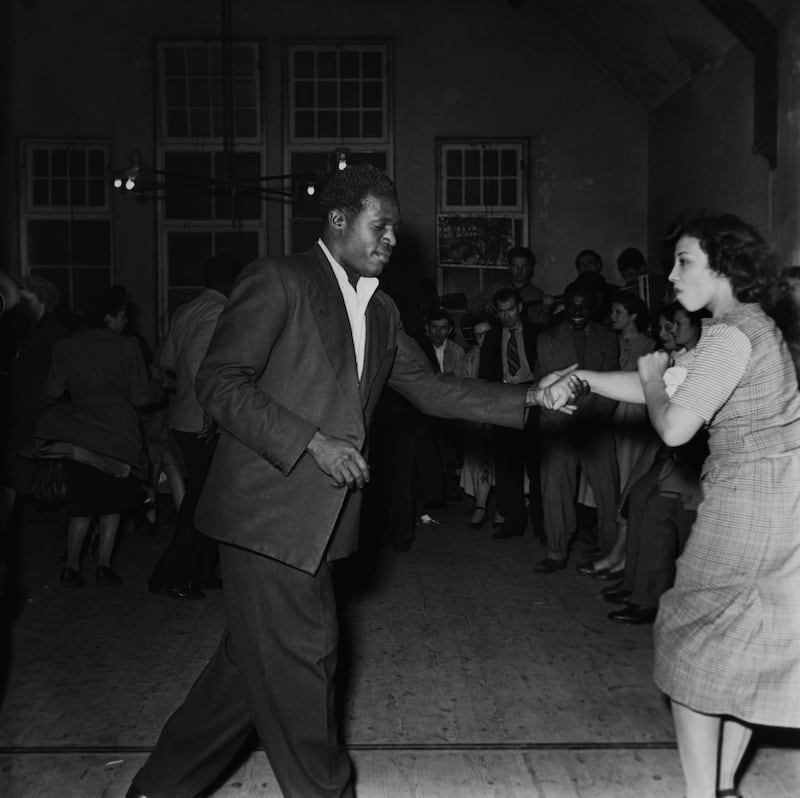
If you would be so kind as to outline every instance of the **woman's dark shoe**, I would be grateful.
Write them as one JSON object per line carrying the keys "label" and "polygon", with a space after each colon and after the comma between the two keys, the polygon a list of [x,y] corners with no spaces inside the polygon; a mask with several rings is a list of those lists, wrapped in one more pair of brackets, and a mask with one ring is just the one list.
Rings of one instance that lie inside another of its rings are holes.
{"label": "woman's dark shoe", "polygon": [[60,578],[60,583],[65,586],[72,587],[80,587],[84,586],[85,582],[84,578],[80,572],[70,567],[65,566],[61,569]]}
{"label": "woman's dark shoe", "polygon": [[634,604],[630,604],[623,609],[609,613],[607,618],[616,622],[629,625],[648,625],[653,623],[656,617],[657,612],[657,608],[653,607],[642,607]]}
{"label": "woman's dark shoe", "polygon": [[596,579],[606,581],[623,579],[625,575],[624,567],[616,570],[604,569],[595,572],[592,576]]}
{"label": "woman's dark shoe", "polygon": [[596,568],[593,561],[590,560],[580,564],[576,568],[579,573],[597,578],[599,578],[599,574],[609,573],[607,568]]}
{"label": "woman's dark shoe", "polygon": [[97,585],[114,585],[119,584],[123,579],[110,568],[111,567],[98,566],[95,571],[95,580]]}
{"label": "woman's dark shoe", "polygon": [[604,599],[610,603],[619,604],[628,603],[633,593],[629,590],[623,589],[617,589],[617,590],[604,593]]}
{"label": "woman's dark shoe", "polygon": [[471,519],[468,525],[470,529],[481,529],[484,525],[487,519],[486,508],[476,506],[473,510]]}

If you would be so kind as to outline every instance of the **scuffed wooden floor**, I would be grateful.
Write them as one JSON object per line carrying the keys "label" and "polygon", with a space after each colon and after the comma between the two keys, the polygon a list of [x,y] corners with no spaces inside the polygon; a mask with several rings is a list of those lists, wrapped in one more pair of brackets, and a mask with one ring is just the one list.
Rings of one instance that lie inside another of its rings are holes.
{"label": "scuffed wooden floor", "polygon": [[[467,530],[468,506],[454,504],[438,526],[420,526],[412,551],[398,555],[385,547],[367,551],[338,570],[343,637],[343,727],[359,776],[359,798],[485,798],[664,797],[684,794],[668,708],[650,680],[651,629],[625,627],[608,622],[599,583],[569,570],[545,577],[532,573],[542,549],[530,536],[506,541],[490,540],[490,530]],[[159,731],[213,651],[224,621],[220,594],[210,593],[205,601],[181,603],[149,595],[145,578],[167,537],[129,533],[122,538],[115,565],[126,581],[117,588],[68,589],[58,586],[60,536],[54,524],[28,514],[23,550],[28,599],[13,631],[12,671],[0,716],[0,797],[99,796],[121,798]],[[760,746],[742,784],[747,798],[800,796],[800,747],[793,739]],[[228,776],[215,796],[280,796],[263,753],[255,751]],[[83,572],[91,576],[92,562],[86,561]]]}

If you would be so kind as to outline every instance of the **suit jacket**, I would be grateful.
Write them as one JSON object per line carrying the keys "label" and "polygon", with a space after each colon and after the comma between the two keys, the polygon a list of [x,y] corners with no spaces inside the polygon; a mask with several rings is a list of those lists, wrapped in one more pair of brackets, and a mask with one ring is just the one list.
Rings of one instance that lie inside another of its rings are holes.
{"label": "suit jacket", "polygon": [[444,347],[444,367],[440,369],[437,357],[431,340],[426,336],[422,336],[416,339],[424,353],[435,370],[464,376],[465,372],[465,354],[462,347],[450,339],[445,340]]}
{"label": "suit jacket", "polygon": [[[480,351],[479,378],[499,382],[503,382],[502,341],[502,327],[496,327],[488,331]],[[523,319],[522,328],[525,355],[532,372],[536,373],[537,345],[538,334],[542,327],[531,323]]]}
{"label": "suit jacket", "polygon": [[[617,336],[613,331],[603,325],[590,321],[586,330],[585,349],[583,360],[579,362],[574,343],[572,331],[568,321],[563,321],[556,326],[543,331],[537,340],[537,360],[535,372],[536,378],[578,362],[580,367],[597,371],[619,371],[619,352]],[[609,423],[618,402],[593,394],[578,398],[576,413],[572,416],[542,409],[539,421],[543,427],[586,426]]]}
{"label": "suit jacket", "polygon": [[338,488],[305,449],[317,431],[346,440],[366,454],[367,428],[382,388],[388,384],[425,413],[451,418],[456,417],[522,428],[526,386],[501,386],[434,372],[418,345],[403,331],[396,305],[379,289],[368,304],[365,365],[360,383],[345,305],[330,264],[318,245],[307,253],[284,258],[255,260],[243,270],[221,315],[196,381],[199,400],[221,428],[221,437],[196,514],[196,526],[214,538],[269,556],[313,575],[323,560],[345,556],[356,549],[361,492]]}

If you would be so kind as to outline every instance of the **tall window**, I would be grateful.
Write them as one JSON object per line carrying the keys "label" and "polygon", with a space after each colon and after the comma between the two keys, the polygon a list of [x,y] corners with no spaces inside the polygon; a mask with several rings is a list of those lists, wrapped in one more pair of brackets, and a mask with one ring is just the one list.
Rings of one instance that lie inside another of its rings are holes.
{"label": "tall window", "polygon": [[260,56],[258,43],[236,41],[227,49],[218,41],[160,42],[157,48],[158,100],[158,168],[164,189],[159,204],[160,320],[163,328],[175,306],[195,296],[203,285],[203,263],[211,254],[234,253],[245,263],[263,253],[266,248],[261,176],[265,175],[261,104]]}
{"label": "tall window", "polygon": [[[306,176],[311,179],[336,167],[337,153],[343,153],[348,163],[370,162],[388,172],[391,170],[392,143],[390,46],[385,41],[291,42],[286,46],[286,142],[285,166],[288,173]],[[300,251],[312,246],[319,232],[320,207],[312,198],[304,198],[302,202],[286,207],[286,251]]]}
{"label": "tall window", "polygon": [[471,296],[500,275],[506,267],[506,252],[514,245],[528,245],[527,144],[523,139],[458,140],[438,141],[438,286],[440,294],[463,294]]}
{"label": "tall window", "polygon": [[89,296],[96,290],[110,284],[113,270],[113,249],[108,177],[111,158],[110,142],[101,140],[26,140],[21,143],[20,158],[22,181],[21,232],[22,274],[38,274],[50,280],[60,289],[64,305],[77,311],[82,311]]}

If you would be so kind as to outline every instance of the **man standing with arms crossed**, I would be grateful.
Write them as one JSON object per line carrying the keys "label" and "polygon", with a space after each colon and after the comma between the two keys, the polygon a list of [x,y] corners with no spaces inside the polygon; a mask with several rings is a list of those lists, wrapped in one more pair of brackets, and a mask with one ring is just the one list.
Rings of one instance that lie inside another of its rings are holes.
{"label": "man standing with arms crossed", "polygon": [[401,220],[393,183],[374,166],[356,165],[334,175],[319,197],[326,214],[320,241],[307,254],[256,260],[244,269],[221,316],[197,379],[198,398],[220,427],[221,436],[195,520],[204,532],[220,540],[220,556],[228,623],[218,649],[181,706],[166,723],[154,751],[128,790],[128,797],[192,798],[205,789],[232,760],[255,725],[283,794],[289,798],[355,796],[352,763],[337,735],[333,693],[339,635],[330,564],[356,550],[361,489],[370,476],[364,453],[367,427],[381,388],[387,383],[425,412],[522,428],[526,405],[562,406],[571,395],[565,378],[547,388],[497,385],[435,373],[418,347],[401,329],[397,307],[377,286],[377,278],[389,260]]}

